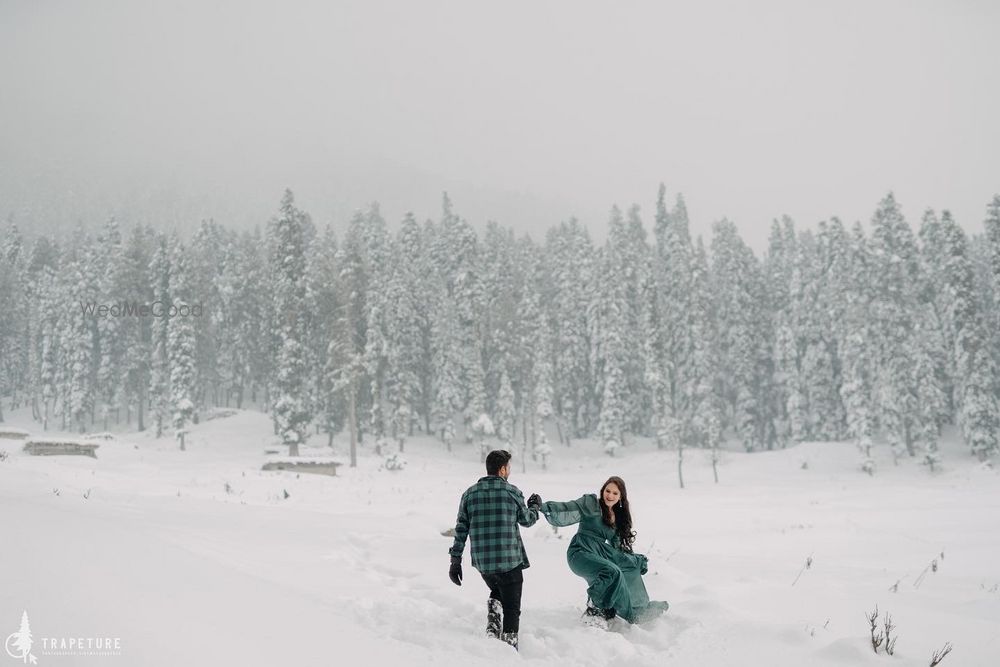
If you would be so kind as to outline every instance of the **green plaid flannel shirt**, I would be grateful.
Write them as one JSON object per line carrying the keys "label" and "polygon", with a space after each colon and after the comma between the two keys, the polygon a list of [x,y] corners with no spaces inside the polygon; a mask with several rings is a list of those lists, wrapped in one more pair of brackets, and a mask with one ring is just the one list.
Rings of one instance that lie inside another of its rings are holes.
{"label": "green plaid flannel shirt", "polygon": [[518,567],[529,568],[529,563],[517,525],[532,526],[538,519],[538,510],[526,508],[522,492],[499,476],[485,476],[465,491],[461,499],[455,529],[455,541],[449,552],[452,557],[462,557],[467,537],[471,539],[472,566],[485,575],[506,572]]}

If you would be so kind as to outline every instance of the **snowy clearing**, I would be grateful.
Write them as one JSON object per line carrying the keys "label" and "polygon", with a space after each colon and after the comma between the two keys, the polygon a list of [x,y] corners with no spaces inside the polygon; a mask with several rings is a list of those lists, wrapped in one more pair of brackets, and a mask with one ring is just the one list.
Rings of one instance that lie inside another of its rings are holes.
{"label": "snowy clearing", "polygon": [[[519,653],[483,636],[487,590],[465,557],[465,584],[459,588],[447,581],[449,537],[460,493],[483,474],[477,446],[457,445],[453,454],[431,438],[407,441],[405,470],[385,471],[382,459],[363,447],[357,469],[348,468],[344,441],[337,439],[333,459],[344,464],[334,477],[259,470],[274,439],[268,416],[247,411],[192,427],[183,453],[172,439],[120,432],[98,450],[98,458],[27,456],[13,440],[0,442],[9,457],[0,463],[0,501],[6,520],[0,562],[0,635],[15,632],[23,611],[29,613],[39,665],[103,664],[154,665],[325,665],[352,659],[378,665],[609,665],[928,665],[932,652],[950,640],[956,647],[943,666],[1000,665],[1000,473],[977,465],[951,437],[942,445],[944,470],[934,475],[909,459],[896,468],[883,446],[874,478],[857,471],[858,453],[850,443],[809,443],[773,453],[725,453],[717,486],[704,452],[686,451],[684,491],[677,488],[675,452],[658,452],[650,442],[631,443],[609,458],[595,441],[553,448],[548,471],[516,459],[510,482],[551,501],[596,491],[607,476],[618,473],[628,483],[638,537],[636,548],[651,559],[646,584],[652,598],[670,601],[670,612],[648,625],[601,630],[581,624],[585,585],[566,566],[565,549],[573,530],[555,531],[543,522],[522,532],[532,567],[526,569]],[[44,655],[41,638],[120,636],[121,656]],[[892,614],[899,638],[894,657],[872,653],[866,616],[876,606]],[[10,425],[33,430],[27,413],[8,414]],[[329,449],[307,447],[302,455],[329,459]]]}

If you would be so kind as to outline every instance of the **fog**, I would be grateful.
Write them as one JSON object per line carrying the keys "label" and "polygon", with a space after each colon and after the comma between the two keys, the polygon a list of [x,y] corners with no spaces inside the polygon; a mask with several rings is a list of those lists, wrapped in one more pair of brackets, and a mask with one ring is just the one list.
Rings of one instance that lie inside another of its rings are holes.
{"label": "fog", "polygon": [[287,186],[317,222],[342,226],[353,211],[376,199],[392,224],[410,209],[420,218],[438,217],[442,190],[450,192],[456,211],[479,227],[491,218],[520,232],[540,230],[575,215],[601,238],[611,205],[639,203],[650,227],[657,186],[685,194],[696,234],[724,215],[734,221],[755,250],[763,249],[771,219],[786,213],[806,227],[833,215],[867,222],[881,196],[893,189],[913,225],[927,206],[950,209],[967,230],[980,231],[986,202],[1000,189],[1000,4],[989,2],[696,3],[634,2],[315,2],[40,2],[2,0],[0,12],[0,214],[28,231],[55,233],[78,222],[95,226],[108,217],[188,230],[204,217],[240,228],[266,222]]}

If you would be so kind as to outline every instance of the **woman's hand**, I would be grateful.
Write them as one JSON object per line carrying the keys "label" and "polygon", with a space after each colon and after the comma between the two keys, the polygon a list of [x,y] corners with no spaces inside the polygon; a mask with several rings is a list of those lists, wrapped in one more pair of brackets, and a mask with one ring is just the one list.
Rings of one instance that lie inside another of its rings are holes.
{"label": "woman's hand", "polygon": [[540,509],[542,502],[542,498],[536,493],[532,493],[529,497],[526,504],[529,509]]}
{"label": "woman's hand", "polygon": [[639,563],[640,571],[640,575],[645,575],[648,571],[648,559],[645,555],[641,554],[636,554],[637,559]]}

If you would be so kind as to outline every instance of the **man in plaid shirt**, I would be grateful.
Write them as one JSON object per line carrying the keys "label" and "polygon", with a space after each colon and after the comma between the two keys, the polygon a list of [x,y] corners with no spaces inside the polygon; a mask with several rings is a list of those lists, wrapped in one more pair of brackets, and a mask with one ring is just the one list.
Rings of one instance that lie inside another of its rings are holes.
{"label": "man in plaid shirt", "polygon": [[542,500],[535,494],[530,496],[526,507],[521,490],[508,483],[510,453],[504,450],[495,450],[488,455],[486,461],[487,475],[465,491],[461,499],[455,529],[455,541],[449,552],[451,556],[450,578],[458,586],[462,581],[462,557],[467,537],[471,538],[472,565],[480,572],[490,591],[487,609],[487,634],[500,639],[517,649],[521,597],[523,582],[522,570],[530,566],[521,538],[518,525],[531,526],[538,520],[538,509]]}

